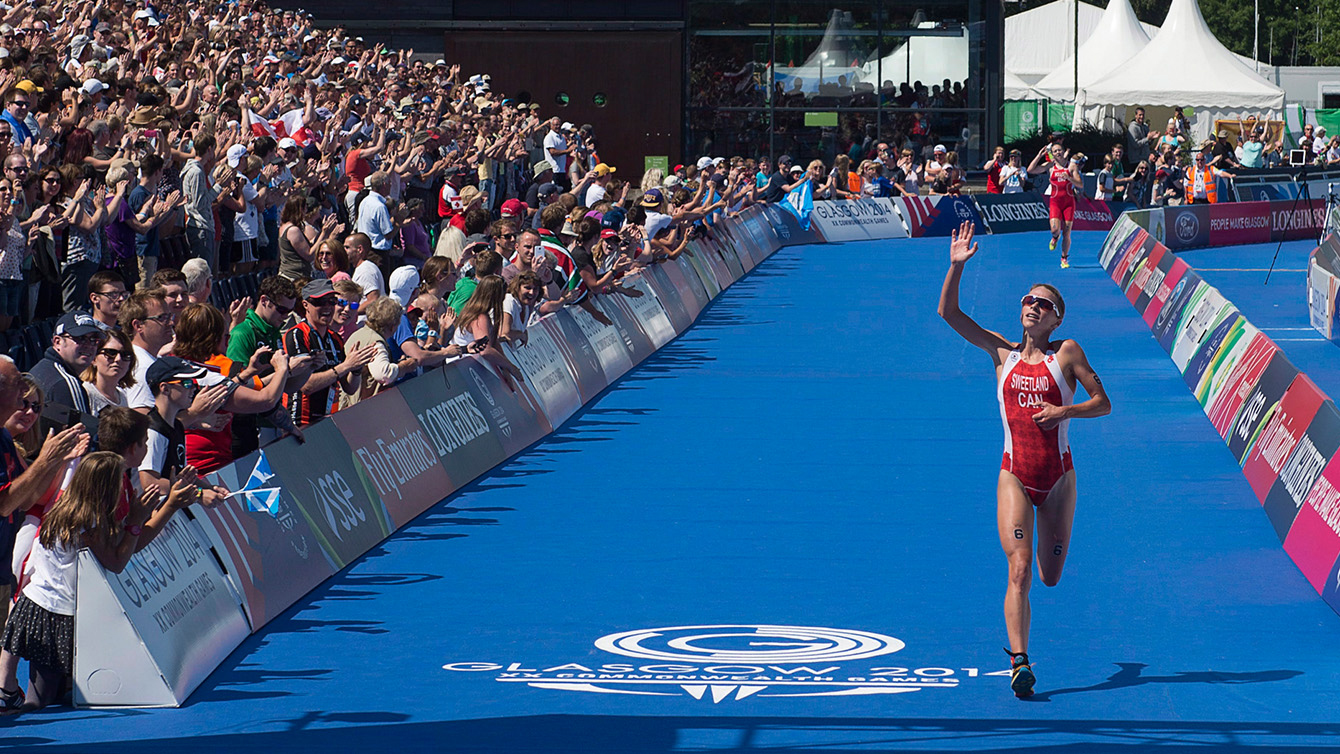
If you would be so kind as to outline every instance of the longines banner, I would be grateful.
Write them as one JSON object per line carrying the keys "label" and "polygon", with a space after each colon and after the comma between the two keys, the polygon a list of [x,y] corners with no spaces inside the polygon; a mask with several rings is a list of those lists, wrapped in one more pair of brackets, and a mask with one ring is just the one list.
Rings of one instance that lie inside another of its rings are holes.
{"label": "longines banner", "polygon": [[1045,198],[1035,191],[1008,194],[980,194],[973,197],[980,211],[982,218],[993,234],[1033,231],[1045,231],[1049,229],[1049,214]]}

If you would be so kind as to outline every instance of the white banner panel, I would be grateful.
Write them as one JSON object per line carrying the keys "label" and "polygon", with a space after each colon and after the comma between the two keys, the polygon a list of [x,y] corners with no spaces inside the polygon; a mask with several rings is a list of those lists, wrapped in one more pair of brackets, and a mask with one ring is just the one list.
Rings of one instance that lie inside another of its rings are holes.
{"label": "white banner panel", "polygon": [[855,241],[881,239],[906,238],[908,234],[895,209],[892,200],[887,198],[864,198],[857,200],[841,200],[816,202],[810,217],[811,221],[829,242]]}

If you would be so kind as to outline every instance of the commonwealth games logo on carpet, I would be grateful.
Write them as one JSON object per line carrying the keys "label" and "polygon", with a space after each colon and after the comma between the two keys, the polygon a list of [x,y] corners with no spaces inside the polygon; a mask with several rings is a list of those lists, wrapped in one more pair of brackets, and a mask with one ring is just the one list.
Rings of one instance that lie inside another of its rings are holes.
{"label": "commonwealth games logo on carpet", "polygon": [[605,636],[595,642],[597,648],[616,654],[637,658],[700,663],[736,662],[754,663],[832,662],[865,659],[899,651],[905,647],[904,642],[892,637],[862,631],[811,627],[760,625],[706,625],[637,630]]}
{"label": "commonwealth games logo on carpet", "polygon": [[635,661],[600,662],[581,650],[582,661],[499,660],[446,663],[442,668],[449,672],[494,674],[494,681],[556,691],[660,697],[686,697],[718,703],[727,700],[863,696],[911,693],[926,689],[956,689],[962,681],[987,676],[1008,678],[1010,671],[963,667],[957,662],[927,667],[882,666],[868,660],[902,651],[906,643],[894,637],[860,630],[761,624],[729,624],[647,628],[605,635],[595,640],[596,649]]}

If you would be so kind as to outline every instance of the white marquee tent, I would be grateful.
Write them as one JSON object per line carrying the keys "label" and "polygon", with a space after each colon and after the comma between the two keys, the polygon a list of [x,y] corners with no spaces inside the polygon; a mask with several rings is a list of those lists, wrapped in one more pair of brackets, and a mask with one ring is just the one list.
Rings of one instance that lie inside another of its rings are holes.
{"label": "white marquee tent", "polygon": [[1079,100],[1084,118],[1097,123],[1103,116],[1097,109],[1131,105],[1188,106],[1195,109],[1193,132],[1197,138],[1207,137],[1216,118],[1242,117],[1249,113],[1277,117],[1284,106],[1284,91],[1264,79],[1216,39],[1206,24],[1196,0],[1174,0],[1158,33],[1140,53],[1100,79],[1082,87]]}
{"label": "white marquee tent", "polygon": [[[1079,86],[1085,87],[1102,78],[1133,57],[1149,44],[1150,38],[1136,16],[1128,0],[1111,0],[1093,32],[1078,50],[1079,72]],[[1059,66],[1032,87],[1047,98],[1058,101],[1072,101],[1075,91],[1075,56],[1068,56]]]}
{"label": "white marquee tent", "polygon": [[[1031,85],[1055,70],[1070,57],[1075,45],[1074,37],[1076,0],[1056,0],[1050,3],[1005,18],[1005,69]],[[1079,45],[1085,45],[1104,16],[1104,7],[1079,1]],[[1149,38],[1157,33],[1159,27],[1140,23]]]}
{"label": "white marquee tent", "polygon": [[1007,100],[1020,100],[1041,99],[1040,95],[1017,75],[1007,69],[1004,73],[1004,98]]}

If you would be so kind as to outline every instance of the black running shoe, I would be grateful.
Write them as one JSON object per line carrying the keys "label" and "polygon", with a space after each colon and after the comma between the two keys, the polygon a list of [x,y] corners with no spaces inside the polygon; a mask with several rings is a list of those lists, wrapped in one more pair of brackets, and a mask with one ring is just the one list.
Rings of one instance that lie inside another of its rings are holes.
{"label": "black running shoe", "polygon": [[1015,653],[1005,650],[1012,657],[1011,680],[1011,689],[1017,698],[1025,698],[1032,695],[1036,679],[1026,653]]}

